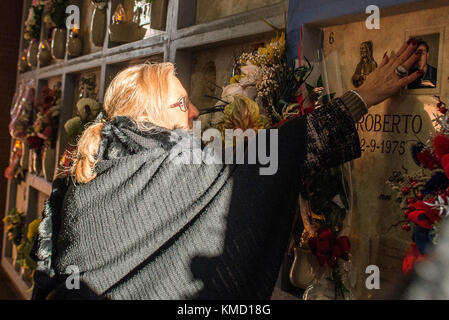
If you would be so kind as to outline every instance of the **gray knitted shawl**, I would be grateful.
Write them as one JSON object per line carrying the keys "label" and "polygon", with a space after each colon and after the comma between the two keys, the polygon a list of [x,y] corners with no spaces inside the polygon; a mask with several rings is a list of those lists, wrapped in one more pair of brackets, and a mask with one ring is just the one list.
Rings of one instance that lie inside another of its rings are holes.
{"label": "gray knitted shawl", "polygon": [[[54,183],[52,193],[46,204],[39,232],[38,265],[35,275],[34,299],[270,299],[289,236],[302,175],[322,167],[332,167],[360,156],[360,145],[353,119],[355,110],[361,109],[361,100],[350,92],[306,116],[289,121],[280,127],[278,133],[278,171],[275,175],[259,176],[260,165],[179,165],[169,159],[180,154],[174,143],[177,138],[173,132],[160,128],[146,133],[140,132],[128,118],[118,117],[104,125],[96,169],[97,177],[87,184],[74,184],[68,179],[57,179]],[[69,290],[66,285],[67,274],[79,269],[80,289]]]}
{"label": "gray knitted shawl", "polygon": [[[139,132],[128,118],[118,117],[104,126],[96,171],[98,176],[87,184],[74,184],[67,179],[55,181],[52,194],[46,205],[40,236],[39,265],[36,277],[35,298],[43,298],[52,289],[51,298],[92,299],[96,298],[119,299],[201,299],[270,298],[290,232],[299,180],[299,165],[304,153],[304,121],[298,120],[283,126],[279,139],[279,149],[286,151],[279,154],[279,170],[274,176],[259,176],[259,165],[179,165],[169,160],[173,149],[172,131],[161,129],[147,133]],[[67,271],[74,270],[73,265],[80,273],[81,289],[68,290],[64,281]]]}

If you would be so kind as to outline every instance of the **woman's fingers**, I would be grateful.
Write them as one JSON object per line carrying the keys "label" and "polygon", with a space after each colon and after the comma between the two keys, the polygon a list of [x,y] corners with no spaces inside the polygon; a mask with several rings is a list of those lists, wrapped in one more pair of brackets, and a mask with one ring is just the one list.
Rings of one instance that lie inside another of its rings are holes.
{"label": "woman's fingers", "polygon": [[386,51],[385,53],[382,60],[381,65],[380,63],[379,68],[384,67],[389,61],[389,59]]}
{"label": "woman's fingers", "polygon": [[419,78],[423,75],[423,71],[421,70],[419,70],[406,77],[402,78],[399,80],[400,88],[402,88],[413,82]]}
{"label": "woman's fingers", "polygon": [[392,63],[400,57],[405,51],[409,46],[409,44],[411,44],[413,40],[411,39],[409,40],[403,44],[396,54],[388,60]]}
{"label": "woman's fingers", "polygon": [[408,60],[403,63],[402,65],[406,70],[410,70],[413,66],[420,58],[423,52],[421,51],[423,50],[417,50],[415,53],[410,56]]}
{"label": "woman's fingers", "polygon": [[394,61],[392,64],[392,68],[395,69],[399,66],[404,64],[414,53],[416,51],[417,43],[418,43],[417,40],[413,40],[410,45],[408,45],[404,52],[398,57]]}

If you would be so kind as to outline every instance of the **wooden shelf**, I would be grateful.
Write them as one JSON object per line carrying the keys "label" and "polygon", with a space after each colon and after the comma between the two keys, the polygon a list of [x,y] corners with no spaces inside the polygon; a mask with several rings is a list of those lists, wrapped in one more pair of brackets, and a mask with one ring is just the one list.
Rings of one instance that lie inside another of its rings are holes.
{"label": "wooden shelf", "polygon": [[28,185],[37,190],[49,196],[50,196],[52,188],[52,183],[47,180],[43,177],[37,176],[34,174],[27,173],[26,182]]}
{"label": "wooden shelf", "polygon": [[1,265],[6,274],[10,279],[17,290],[20,294],[22,298],[22,299],[27,300],[31,299],[32,292],[32,288],[24,281],[20,273],[14,267],[11,258],[3,257],[2,256]]}

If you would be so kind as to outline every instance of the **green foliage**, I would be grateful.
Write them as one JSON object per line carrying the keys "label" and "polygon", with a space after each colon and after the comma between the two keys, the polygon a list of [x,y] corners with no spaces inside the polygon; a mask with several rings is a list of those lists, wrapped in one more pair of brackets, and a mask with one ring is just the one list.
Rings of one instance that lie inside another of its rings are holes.
{"label": "green foliage", "polygon": [[14,243],[15,245],[19,245],[22,241],[24,232],[25,219],[25,215],[21,212],[14,208],[9,211],[9,213],[4,217],[3,221],[7,227],[7,233],[8,239]]}
{"label": "green foliage", "polygon": [[57,28],[65,28],[66,24],[66,19],[67,15],[66,12],[66,8],[69,4],[69,0],[52,0],[52,3],[50,9],[50,16],[52,20],[55,24]]}
{"label": "green foliage", "polygon": [[296,97],[298,96],[298,92],[300,88],[305,82],[310,75],[313,70],[313,68],[307,59],[306,60],[308,65],[296,68],[291,66],[289,67],[284,63],[282,68],[277,69],[274,80],[278,83],[278,90],[273,90],[272,101],[272,111],[274,116],[282,120],[282,117],[279,116],[283,114],[283,110],[285,106],[296,102]]}
{"label": "green foliage", "polygon": [[309,192],[302,192],[303,199],[310,200],[312,210],[315,214],[323,216],[326,225],[331,228],[334,233],[342,230],[343,222],[349,209],[349,196],[347,192],[349,188],[348,184],[343,175],[341,168],[337,167],[332,169],[318,172],[310,177],[310,184],[308,188]]}

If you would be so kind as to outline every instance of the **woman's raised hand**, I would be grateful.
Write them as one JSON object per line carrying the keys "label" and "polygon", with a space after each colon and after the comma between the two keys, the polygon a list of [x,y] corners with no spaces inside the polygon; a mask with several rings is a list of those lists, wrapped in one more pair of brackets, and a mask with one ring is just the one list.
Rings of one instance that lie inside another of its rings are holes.
{"label": "woman's raised hand", "polygon": [[414,81],[423,75],[423,71],[419,70],[409,75],[406,74],[400,75],[404,70],[409,71],[420,58],[422,51],[420,50],[416,51],[418,42],[416,39],[410,39],[405,43],[393,57],[389,58],[385,52],[382,62],[376,70],[369,74],[362,86],[361,86],[354,91],[358,92],[368,105],[369,106],[375,105],[381,102],[395,94],[401,89]]}

